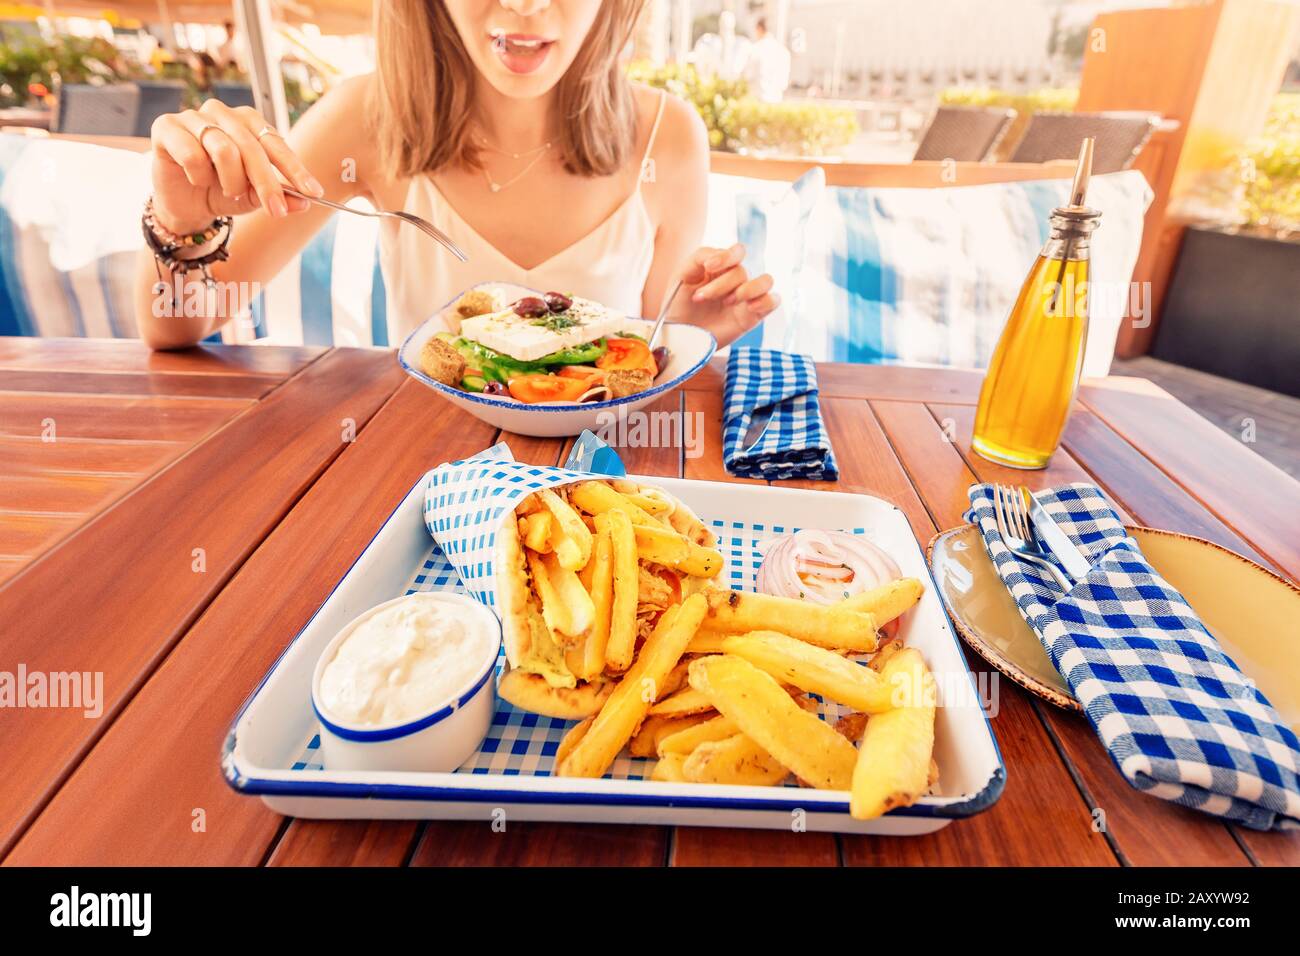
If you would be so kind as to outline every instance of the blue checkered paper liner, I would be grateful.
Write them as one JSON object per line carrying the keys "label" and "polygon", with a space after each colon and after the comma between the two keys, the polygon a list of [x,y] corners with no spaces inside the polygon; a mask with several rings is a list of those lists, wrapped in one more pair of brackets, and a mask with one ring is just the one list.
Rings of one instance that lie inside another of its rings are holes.
{"label": "blue checkered paper liner", "polygon": [[[572,723],[523,711],[498,698],[492,725],[480,749],[458,769],[458,773],[550,776],[553,772],[555,749]],[[798,528],[716,521],[710,523],[727,564],[717,583],[752,591],[762,558],[758,543],[771,537],[794,532]],[[421,567],[406,585],[405,593],[446,590],[464,593],[466,589],[440,546],[434,543]],[[649,780],[655,760],[631,757],[624,753],[617,757],[606,776],[616,779]],[[318,737],[313,737],[292,765],[292,770],[323,770]],[[818,704],[819,716],[831,722],[848,713],[849,709],[824,700]],[[504,651],[497,660],[497,678],[506,665]],[[867,534],[863,529],[852,529],[854,533]]]}
{"label": "blue checkered paper liner", "polygon": [[1038,569],[1016,558],[1002,543],[997,531],[990,484],[971,486],[969,519],[977,524],[998,573],[1080,703],[1121,774],[1140,791],[1262,830],[1300,828],[1300,742],[1259,690],[1224,652],[1183,597],[1151,566],[1097,486],[1081,482],[1036,494],[1044,507],[1089,559],[1093,570],[1067,594]]}
{"label": "blue checkered paper liner", "polygon": [[[838,470],[820,410],[815,365],[809,356],[753,347],[732,347],[724,385],[723,454],[726,469],[737,476],[762,479],[798,478],[833,481],[838,479]],[[772,414],[761,435],[747,448],[744,440],[755,411],[773,405]]]}

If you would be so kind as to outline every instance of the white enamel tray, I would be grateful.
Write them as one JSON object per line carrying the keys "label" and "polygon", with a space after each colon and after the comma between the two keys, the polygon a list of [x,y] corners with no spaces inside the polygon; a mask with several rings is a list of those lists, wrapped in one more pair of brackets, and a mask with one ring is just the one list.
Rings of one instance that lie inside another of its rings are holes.
{"label": "white enamel tray", "polygon": [[[399,363],[404,371],[472,415],[496,427],[519,434],[538,437],[575,436],[586,428],[599,434],[604,424],[612,424],[619,415],[639,408],[679,386],[699,372],[716,351],[716,341],[711,333],[695,326],[665,323],[658,342],[670,350],[669,361],[649,390],[632,396],[600,402],[525,404],[506,396],[492,396],[468,392],[436,381],[421,369],[419,359],[423,347],[432,336],[453,326],[447,317],[460,297],[456,297],[410,334],[398,352]],[[493,291],[507,302],[527,295],[541,295],[542,291],[506,283],[484,283],[472,288]],[[624,329],[649,338],[654,323],[647,319],[628,317]]]}
{"label": "white enamel tray", "polygon": [[652,762],[620,757],[612,777],[580,781],[548,775],[563,723],[520,713],[499,699],[493,730],[483,748],[455,773],[342,772],[322,767],[314,745],[318,729],[308,695],[317,658],[336,631],[363,610],[412,590],[457,586],[423,522],[424,480],[413,488],[246,703],[228,734],[221,761],[227,781],[239,792],[258,795],[277,813],[308,818],[455,819],[490,821],[504,812],[506,819],[750,827],[907,835],[926,833],[988,808],[1000,797],[1006,772],[973,680],[930,579],[928,568],[904,514],[880,498],[842,493],[646,477],[680,498],[713,526],[730,564],[724,579],[733,586],[752,586],[755,540],[805,527],[859,530],[892,555],[904,573],[928,584],[922,600],[901,623],[906,643],[921,650],[936,678],[941,706],[937,719],[935,756],[941,776],[933,794],[875,821],[855,821],[848,814],[848,793],[794,787],[743,787],[651,782],[644,779]]}

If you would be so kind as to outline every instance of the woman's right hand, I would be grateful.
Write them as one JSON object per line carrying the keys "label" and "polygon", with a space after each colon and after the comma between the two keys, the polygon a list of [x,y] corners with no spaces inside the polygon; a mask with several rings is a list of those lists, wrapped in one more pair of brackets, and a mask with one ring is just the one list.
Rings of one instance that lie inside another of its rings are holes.
{"label": "woman's right hand", "polygon": [[307,209],[309,202],[283,193],[282,180],[306,195],[322,196],[322,186],[277,132],[257,133],[269,127],[263,115],[251,107],[231,107],[211,98],[198,109],[160,116],[152,125],[154,212],[161,225],[179,234],[202,231],[218,216],[245,214],[261,207],[276,219]]}

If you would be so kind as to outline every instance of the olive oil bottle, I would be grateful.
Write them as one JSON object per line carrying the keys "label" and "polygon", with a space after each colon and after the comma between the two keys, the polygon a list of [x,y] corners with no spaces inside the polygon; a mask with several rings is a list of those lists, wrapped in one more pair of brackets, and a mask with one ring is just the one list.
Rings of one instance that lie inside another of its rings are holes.
{"label": "olive oil bottle", "polygon": [[980,393],[972,443],[975,453],[997,463],[1023,469],[1046,468],[1059,443],[1066,425],[1081,374],[1088,324],[1090,238],[1101,214],[1083,204],[1092,160],[1092,138],[1083,143],[1069,204],[1051,211],[1051,235],[1026,279],[997,344]]}

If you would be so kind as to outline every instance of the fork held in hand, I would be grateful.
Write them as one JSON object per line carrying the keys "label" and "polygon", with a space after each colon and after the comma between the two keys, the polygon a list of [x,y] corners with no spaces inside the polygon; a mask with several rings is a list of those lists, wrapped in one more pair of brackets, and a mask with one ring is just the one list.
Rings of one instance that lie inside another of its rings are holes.
{"label": "fork held in hand", "polygon": [[1064,591],[1068,592],[1074,587],[1073,582],[1049,560],[1044,557],[1034,537],[1026,503],[1020,490],[1002,485],[994,485],[994,511],[999,533],[1005,546],[1018,557],[1046,571]]}
{"label": "fork held in hand", "polygon": [[467,261],[467,256],[447,235],[427,221],[415,215],[402,211],[376,210],[370,211],[356,208],[324,198],[311,196],[287,186],[282,186],[283,191],[289,195],[342,211],[373,218],[392,218],[413,225],[445,247],[462,262]]}

